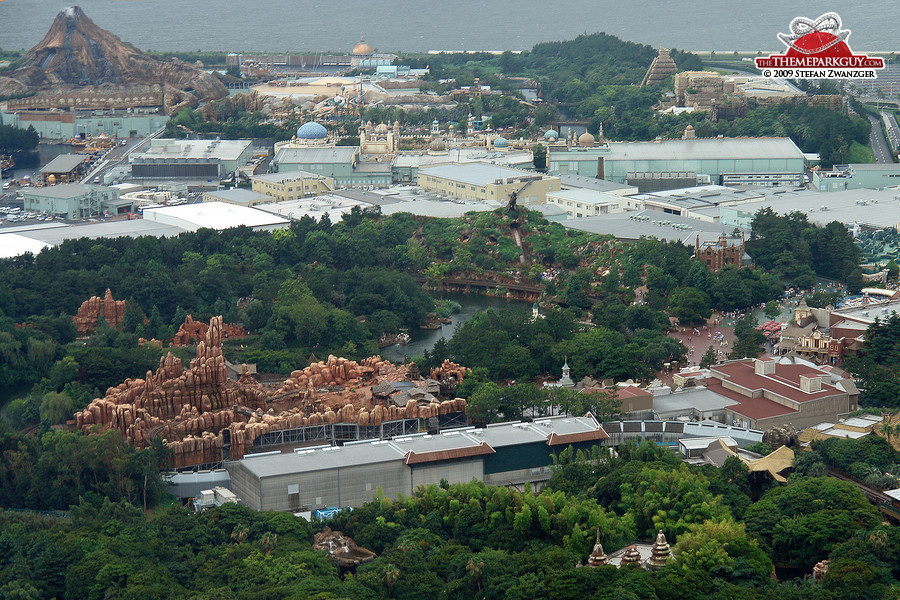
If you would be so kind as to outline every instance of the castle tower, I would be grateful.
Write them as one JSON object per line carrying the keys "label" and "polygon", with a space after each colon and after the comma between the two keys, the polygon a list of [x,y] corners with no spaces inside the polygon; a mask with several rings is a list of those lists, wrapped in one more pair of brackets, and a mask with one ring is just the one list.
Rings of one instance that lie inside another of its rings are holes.
{"label": "castle tower", "polygon": [[440,134],[440,130],[439,123],[437,119],[435,119],[432,123],[432,127],[431,132],[432,136],[436,136]]}
{"label": "castle tower", "polygon": [[656,540],[651,548],[651,556],[646,562],[647,569],[656,570],[663,568],[672,555],[669,545],[662,530],[659,530]]}

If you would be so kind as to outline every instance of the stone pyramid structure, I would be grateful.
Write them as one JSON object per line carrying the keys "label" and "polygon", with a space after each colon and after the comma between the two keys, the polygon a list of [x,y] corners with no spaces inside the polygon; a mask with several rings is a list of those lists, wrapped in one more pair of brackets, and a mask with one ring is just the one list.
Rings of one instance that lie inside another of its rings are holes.
{"label": "stone pyramid structure", "polygon": [[675,73],[677,69],[675,62],[671,57],[668,49],[660,47],[658,55],[652,62],[642,81],[641,86],[655,85],[659,85],[669,76]]}

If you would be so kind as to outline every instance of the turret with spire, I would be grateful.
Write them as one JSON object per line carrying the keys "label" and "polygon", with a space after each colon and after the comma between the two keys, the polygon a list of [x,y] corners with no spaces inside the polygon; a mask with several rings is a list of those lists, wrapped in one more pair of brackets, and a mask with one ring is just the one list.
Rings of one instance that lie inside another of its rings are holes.
{"label": "turret with spire", "polygon": [[659,530],[655,541],[651,548],[651,555],[646,562],[647,569],[656,570],[663,568],[672,555],[669,545],[662,530]]}
{"label": "turret with spire", "polygon": [[601,543],[600,542],[600,532],[598,527],[597,531],[595,544],[591,553],[588,559],[588,566],[595,567],[607,564],[608,558],[604,551]]}
{"label": "turret with spire", "polygon": [[565,387],[571,388],[575,386],[573,381],[570,376],[570,369],[567,363],[567,358],[566,356],[562,370],[562,376],[560,380],[560,386]]}

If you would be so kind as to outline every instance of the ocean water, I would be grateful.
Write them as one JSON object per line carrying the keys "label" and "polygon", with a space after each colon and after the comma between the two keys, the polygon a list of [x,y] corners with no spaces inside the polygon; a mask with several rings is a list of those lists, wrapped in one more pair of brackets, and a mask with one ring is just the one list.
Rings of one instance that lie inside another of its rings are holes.
{"label": "ocean water", "polygon": [[584,33],[603,31],[628,40],[658,46],[703,51],[782,51],[776,33],[788,31],[790,21],[798,15],[814,19],[826,11],[837,11],[852,34],[848,41],[855,51],[892,51],[898,48],[894,5],[882,0],[835,1],[829,4],[812,0],[773,1],[699,0],[646,0],[636,3],[611,0],[325,0],[68,0],[1,0],[0,5],[0,49],[27,49],[42,39],[57,12],[76,1],[96,23],[143,50],[314,51],[348,52],[362,35],[379,52],[446,50],[524,50],[539,42],[570,39]]}

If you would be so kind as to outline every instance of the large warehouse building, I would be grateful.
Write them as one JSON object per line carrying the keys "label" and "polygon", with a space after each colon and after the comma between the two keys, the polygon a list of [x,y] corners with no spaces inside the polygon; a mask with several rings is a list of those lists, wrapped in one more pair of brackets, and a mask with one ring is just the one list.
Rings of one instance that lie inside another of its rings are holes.
{"label": "large warehouse building", "polygon": [[560,178],[483,162],[462,164],[450,163],[421,168],[418,173],[417,184],[425,190],[458,199],[486,202],[491,201],[506,203],[514,192],[518,195],[518,204],[544,204],[546,200],[546,193],[560,190]]}
{"label": "large warehouse building", "polygon": [[132,177],[136,179],[166,179],[209,180],[222,179],[249,163],[252,157],[251,140],[193,140],[153,139],[148,150],[131,154]]}
{"label": "large warehouse building", "polygon": [[771,137],[767,138],[714,138],[667,140],[644,142],[612,142],[593,145],[551,145],[548,158],[550,173],[557,175],[572,174],[599,178],[618,183],[626,183],[639,187],[641,192],[662,189],[660,179],[671,178],[675,183],[668,187],[685,187],[685,181],[704,182],[708,177],[709,183],[728,185],[802,185],[805,165],[804,155],[791,139]]}
{"label": "large warehouse building", "polygon": [[541,483],[549,479],[552,454],[571,445],[577,449],[596,445],[609,437],[592,415],[582,417],[553,417],[529,423],[502,423],[479,429],[472,427],[442,432],[438,435],[421,434],[397,437],[390,440],[349,443],[339,447],[299,448],[289,453],[266,453],[225,464],[231,478],[231,488],[243,502],[255,510],[304,511],[333,506],[359,506],[370,500],[379,487],[387,497],[412,494],[418,486],[439,483],[442,479],[451,483],[481,480],[490,485]]}

